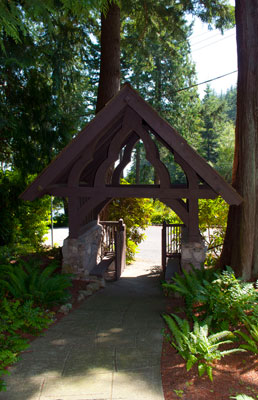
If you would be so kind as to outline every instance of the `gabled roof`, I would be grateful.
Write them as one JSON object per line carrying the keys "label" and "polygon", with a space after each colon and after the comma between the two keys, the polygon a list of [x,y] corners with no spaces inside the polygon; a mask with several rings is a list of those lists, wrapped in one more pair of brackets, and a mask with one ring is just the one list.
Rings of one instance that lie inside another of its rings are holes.
{"label": "gabled roof", "polygon": [[[33,200],[47,193],[51,193],[50,187],[59,183],[67,186],[69,175],[76,163],[85,162],[87,166],[83,173],[84,177],[83,180],[89,182],[89,186],[92,186],[91,180],[96,170],[107,157],[110,143],[117,133],[123,126],[123,122],[128,108],[137,114],[147,128],[156,134],[160,141],[164,144],[196,172],[196,173],[217,195],[221,195],[227,203],[239,205],[242,201],[241,196],[188,144],[184,138],[163,119],[157,113],[129,84],[125,84],[117,95],[113,97],[99,113],[95,117],[63,150],[42,172],[24,192],[20,197],[25,200]],[[133,140],[132,134],[129,140]],[[125,140],[125,145],[129,142]]]}

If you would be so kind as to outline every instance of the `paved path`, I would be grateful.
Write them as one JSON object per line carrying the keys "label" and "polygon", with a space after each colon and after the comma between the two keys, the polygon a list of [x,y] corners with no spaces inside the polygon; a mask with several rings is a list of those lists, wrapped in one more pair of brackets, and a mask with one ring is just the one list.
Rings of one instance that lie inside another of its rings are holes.
{"label": "paved path", "polygon": [[153,267],[156,263],[144,262],[139,252],[139,261],[133,265],[127,267],[121,279],[117,282],[109,283],[105,289],[97,293],[82,303],[81,307],[71,313],[58,323],[50,328],[44,336],[37,339],[30,346],[29,351],[24,353],[20,362],[12,368],[11,376],[7,378],[8,390],[0,393],[0,400],[164,400],[161,382],[160,369],[160,360],[162,344],[161,330],[163,326],[160,314],[164,309],[164,300],[160,292],[158,275]]}

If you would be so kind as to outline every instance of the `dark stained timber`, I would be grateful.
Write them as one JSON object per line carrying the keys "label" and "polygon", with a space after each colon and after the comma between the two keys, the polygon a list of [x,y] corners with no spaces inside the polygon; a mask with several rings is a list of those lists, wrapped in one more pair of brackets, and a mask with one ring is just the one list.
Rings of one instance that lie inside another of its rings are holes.
{"label": "dark stained timber", "polygon": [[[190,240],[199,240],[198,217],[198,199],[213,199],[220,195],[231,205],[239,205],[242,201],[241,197],[203,158],[199,156],[171,126],[159,116],[157,112],[134,91],[129,84],[125,84],[118,94],[112,99],[80,133],[34,181],[20,197],[25,200],[33,200],[46,194],[63,197],[68,197],[69,205],[69,236],[75,238],[83,233],[85,225],[91,218],[96,219],[102,207],[114,198],[134,197],[143,198],[158,198],[174,210],[182,220],[187,228]],[[133,149],[138,140],[142,140],[145,150],[147,159],[153,166],[160,183],[159,185],[120,185],[120,178],[123,170],[130,161]],[[171,185],[169,171],[160,159],[159,151],[153,139],[152,134],[174,154],[175,161],[180,165],[186,175],[188,185]],[[112,183],[107,186],[105,176],[110,173],[110,168],[117,160],[118,164],[112,173],[111,179],[107,181]]]}

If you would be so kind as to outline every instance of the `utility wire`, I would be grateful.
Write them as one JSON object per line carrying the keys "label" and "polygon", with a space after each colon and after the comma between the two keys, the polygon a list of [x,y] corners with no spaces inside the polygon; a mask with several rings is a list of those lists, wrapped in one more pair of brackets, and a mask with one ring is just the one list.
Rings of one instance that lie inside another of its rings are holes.
{"label": "utility wire", "polygon": [[221,37],[220,33],[219,35],[211,36],[204,39],[200,41],[193,43],[192,44],[190,40],[191,47],[196,46],[197,46],[202,43],[205,42],[210,41],[208,40],[218,39],[214,42],[211,43],[216,43],[218,41],[224,40],[231,37],[235,36],[235,34],[232,34],[224,36]]}
{"label": "utility wire", "polygon": [[213,81],[216,80],[220,79],[224,77],[235,73],[239,71],[238,70],[234,70],[236,71],[233,71],[229,73],[227,73],[218,77],[207,80],[203,82],[198,83],[187,87],[182,88],[173,92],[173,93],[177,93],[182,91],[187,90],[191,88],[199,86]]}
{"label": "utility wire", "polygon": [[[190,40],[191,40],[195,41],[197,38],[201,38],[206,35],[208,35],[208,37],[212,38],[216,36],[219,36],[224,35],[224,34],[222,34],[216,29],[214,30],[209,30],[205,32],[198,34],[193,33],[193,34],[189,36]],[[225,36],[226,35],[231,32],[235,33],[235,27],[227,30],[225,32]],[[198,39],[196,43],[197,43],[199,39]]]}
{"label": "utility wire", "polygon": [[229,36],[228,36],[216,41],[205,45],[205,46],[195,49],[192,50],[192,52],[195,52],[203,49],[210,46],[215,44],[221,41],[229,38],[233,36],[234,36],[236,35],[231,35]]}

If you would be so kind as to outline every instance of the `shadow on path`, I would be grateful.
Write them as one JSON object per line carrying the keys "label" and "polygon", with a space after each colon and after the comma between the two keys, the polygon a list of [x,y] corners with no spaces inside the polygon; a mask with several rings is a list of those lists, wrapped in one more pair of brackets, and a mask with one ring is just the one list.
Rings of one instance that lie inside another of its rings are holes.
{"label": "shadow on path", "polygon": [[151,267],[137,262],[131,266],[127,267],[122,277],[118,282],[108,283],[106,288],[84,301],[81,306],[48,330],[45,335],[32,342],[28,351],[22,354],[21,361],[11,368],[11,375],[7,379],[7,392],[0,392],[0,400],[130,400],[164,400],[160,372],[160,361],[162,345],[162,336],[161,332],[163,324],[160,314],[165,308],[165,302],[160,291],[159,278],[159,273]]}

